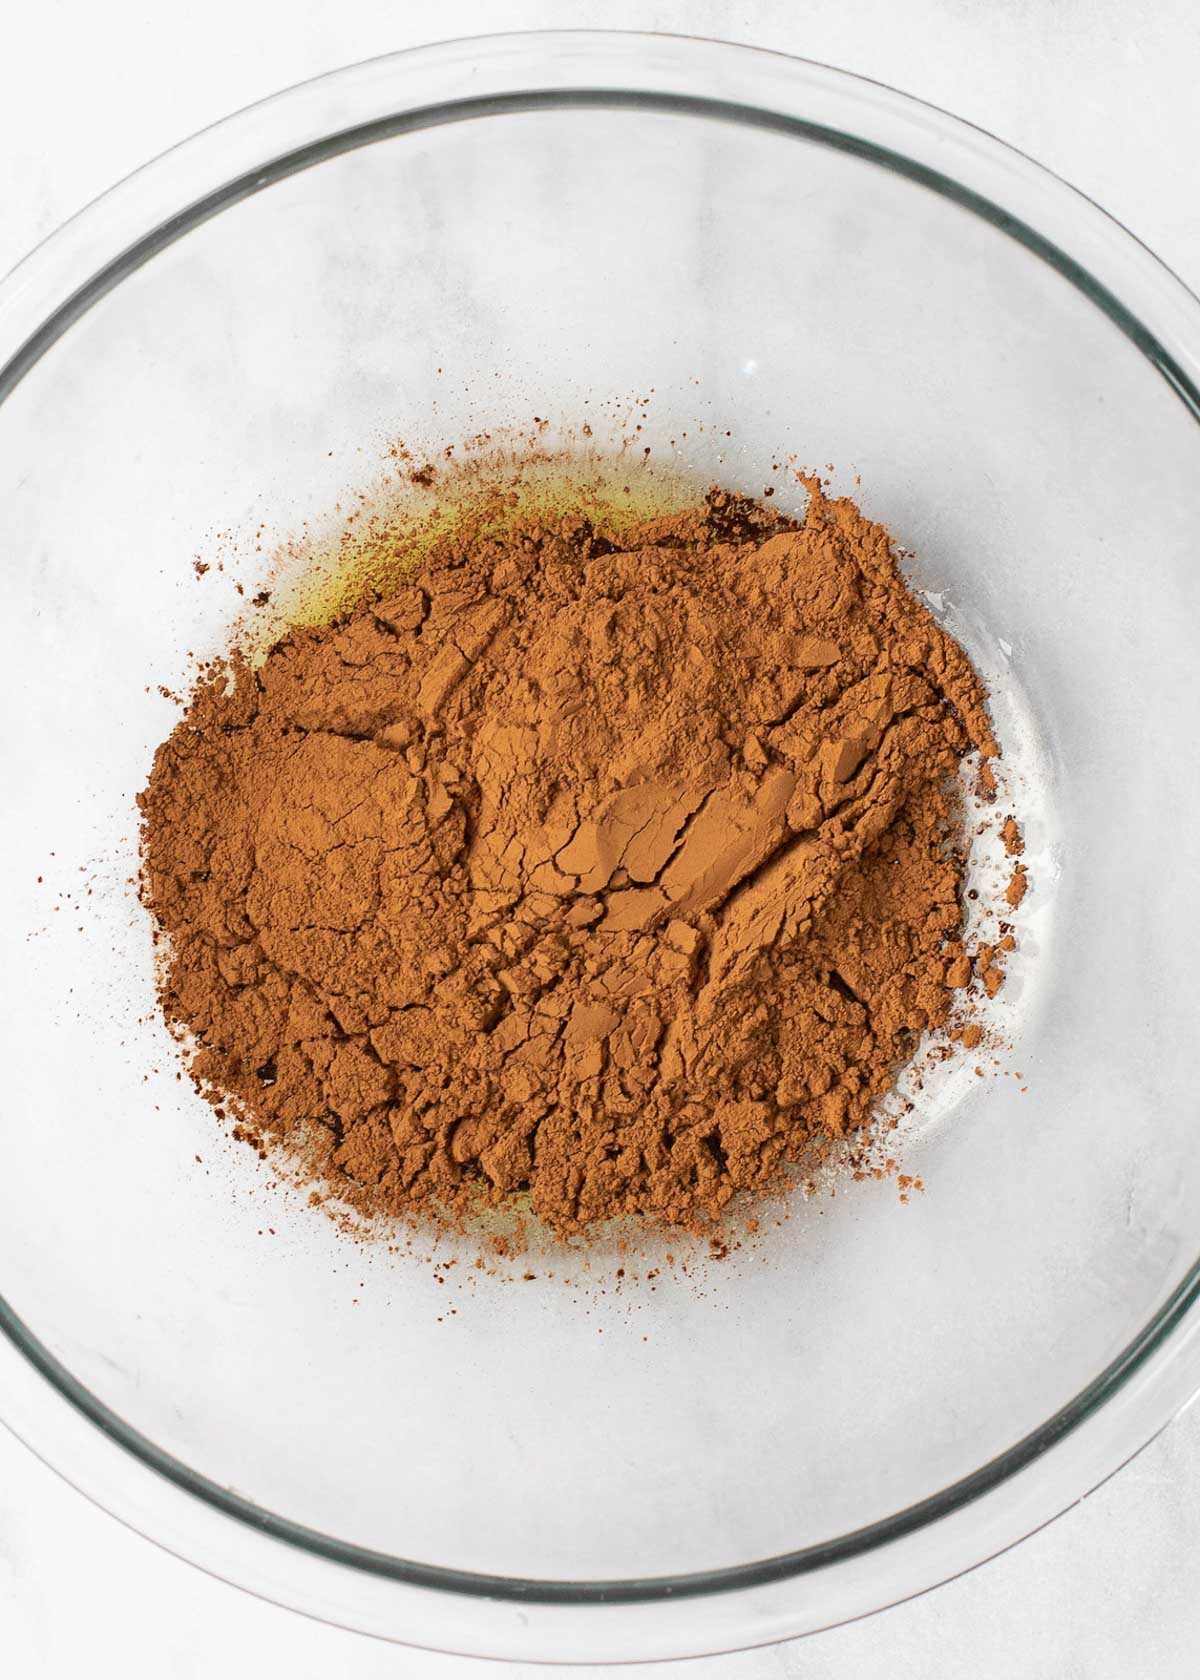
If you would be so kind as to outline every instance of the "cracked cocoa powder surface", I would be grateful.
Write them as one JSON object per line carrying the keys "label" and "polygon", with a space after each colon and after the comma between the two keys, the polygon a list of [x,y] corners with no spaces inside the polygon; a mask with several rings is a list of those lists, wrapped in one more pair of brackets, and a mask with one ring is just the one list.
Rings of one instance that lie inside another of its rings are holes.
{"label": "cracked cocoa powder surface", "polygon": [[201,677],[143,792],[144,898],[165,938],[160,997],[200,1088],[259,1144],[300,1150],[312,1179],[365,1212],[405,1213],[418,1203],[453,1213],[527,1192],[535,1212],[560,1235],[631,1213],[694,1228],[718,1221],[736,1191],[774,1188],[786,1163],[810,1166],[868,1120],[923,1031],[943,1025],[971,967],[960,944],[963,849],[953,776],[965,753],[996,754],[982,689],[968,659],[906,587],[885,530],[813,483],[804,528],[716,491],[697,512],[651,522],[617,545],[581,522],[455,541],[428,559],[413,583],[331,625],[288,632],[255,668],[238,656]]}

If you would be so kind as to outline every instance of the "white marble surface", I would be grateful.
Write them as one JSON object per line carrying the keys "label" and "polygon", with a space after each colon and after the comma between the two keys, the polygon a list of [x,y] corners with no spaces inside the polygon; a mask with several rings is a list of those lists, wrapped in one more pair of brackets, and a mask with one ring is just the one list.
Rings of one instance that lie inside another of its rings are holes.
{"label": "white marble surface", "polygon": [[[1200,288],[1200,99],[1200,10],[1193,0],[612,0],[211,0],[199,6],[179,0],[44,0],[25,6],[3,0],[0,20],[0,271],[116,178],[201,126],[282,86],[340,64],[426,39],[548,24],[689,30],[796,51],[896,84],[972,119],[1032,153],[1106,205],[1194,286]],[[1098,1492],[1014,1551],[932,1594],[867,1621],[789,1646],[678,1666],[682,1680],[764,1680],[768,1677],[1021,1680],[1179,1680],[1197,1674],[1200,1618],[1200,1410],[1195,1407]],[[23,1680],[208,1680],[270,1676],[476,1680],[489,1665],[379,1645],[254,1600],[167,1556],[87,1503],[0,1429],[0,1671]]]}

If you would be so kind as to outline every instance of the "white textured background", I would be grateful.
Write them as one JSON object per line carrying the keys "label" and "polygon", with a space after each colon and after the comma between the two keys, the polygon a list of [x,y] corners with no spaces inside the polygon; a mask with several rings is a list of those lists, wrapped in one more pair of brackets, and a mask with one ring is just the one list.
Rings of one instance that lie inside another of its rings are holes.
{"label": "white textured background", "polygon": [[[359,58],[447,36],[553,24],[686,30],[795,51],[892,83],[992,129],[1094,196],[1200,290],[1200,7],[1195,0],[539,0],[43,0],[0,0],[0,272],[110,183],[197,128],[290,83]],[[1200,1407],[1193,1408],[1100,1491],[1013,1552],[920,1600],[838,1631],[754,1654],[672,1666],[669,1680],[1011,1680],[1193,1680],[1200,1671]],[[0,1673],[18,1680],[327,1680],[497,1680],[489,1665],[379,1645],[256,1601],[165,1555],[85,1502],[0,1429]],[[549,1674],[526,1668],[498,1671],[498,1680]]]}

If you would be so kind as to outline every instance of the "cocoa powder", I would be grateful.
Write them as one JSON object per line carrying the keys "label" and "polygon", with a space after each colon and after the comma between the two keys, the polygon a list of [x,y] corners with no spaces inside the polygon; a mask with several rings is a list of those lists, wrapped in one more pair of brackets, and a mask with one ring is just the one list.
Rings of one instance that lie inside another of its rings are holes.
{"label": "cocoa powder", "polygon": [[[203,673],[143,792],[144,898],[165,938],[160,997],[200,1090],[260,1146],[302,1151],[313,1179],[368,1213],[464,1209],[528,1193],[534,1212],[558,1234],[631,1213],[691,1227],[717,1220],[736,1192],[774,1189],[786,1164],[813,1165],[867,1122],[923,1032],[942,1027],[973,970],[962,941],[963,844],[953,775],[965,754],[997,755],[981,685],[964,653],[907,588],[885,530],[811,480],[804,527],[718,491],[693,513],[652,521],[618,543],[583,520],[456,540],[426,559],[412,583],[323,627],[291,629],[256,666],[239,655]],[[991,949],[977,966],[988,992],[1001,976]]]}

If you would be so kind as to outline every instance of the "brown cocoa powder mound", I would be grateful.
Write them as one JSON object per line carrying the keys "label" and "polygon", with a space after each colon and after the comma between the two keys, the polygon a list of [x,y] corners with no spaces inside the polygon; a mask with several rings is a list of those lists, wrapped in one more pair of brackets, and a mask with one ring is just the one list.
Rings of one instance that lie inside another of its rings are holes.
{"label": "brown cocoa powder mound", "polygon": [[618,547],[581,522],[458,544],[431,558],[417,582],[326,627],[291,630],[255,668],[238,656],[202,676],[143,793],[144,897],[166,939],[160,996],[200,1089],[259,1143],[304,1151],[312,1177],[366,1213],[465,1209],[527,1192],[540,1219],[561,1235],[629,1213],[694,1228],[717,1219],[737,1191],[775,1188],[785,1163],[815,1164],[869,1118],[923,1031],[945,1025],[955,988],[971,979],[961,943],[963,848],[953,775],[965,753],[997,754],[980,682],[963,652],[906,588],[885,530],[813,483],[803,528],[720,491],[695,513],[652,522]]}

